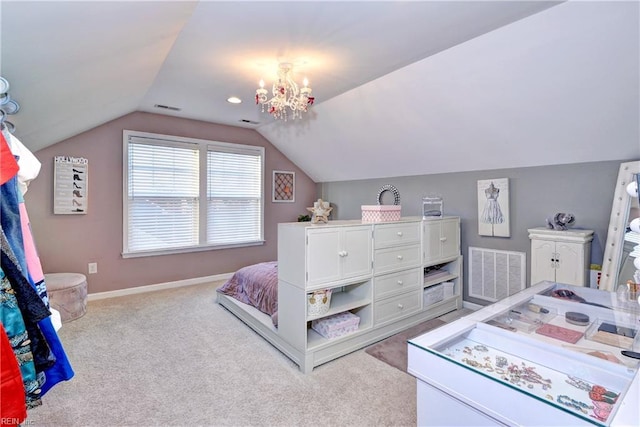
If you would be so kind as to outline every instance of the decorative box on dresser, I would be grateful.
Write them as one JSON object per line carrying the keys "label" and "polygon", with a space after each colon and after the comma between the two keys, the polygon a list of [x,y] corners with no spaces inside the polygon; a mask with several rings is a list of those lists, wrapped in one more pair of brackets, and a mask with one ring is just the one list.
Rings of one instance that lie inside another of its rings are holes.
{"label": "decorative box on dresser", "polygon": [[571,229],[562,231],[549,229],[544,227],[536,227],[528,230],[531,241],[531,273],[530,284],[535,284],[542,281],[548,281],[579,286],[589,286],[589,275],[591,251],[591,242],[593,238],[593,230]]}
{"label": "decorative box on dresser", "polygon": [[[438,258],[436,262],[429,261],[429,265],[443,263],[445,269],[438,279],[424,282],[425,234],[422,218],[403,218],[399,221],[367,223],[359,220],[347,221],[332,221],[327,224],[297,223],[282,223],[278,225],[278,336],[287,344],[278,347],[301,367],[302,372],[308,373],[316,366],[371,344],[426,320],[442,315],[461,307],[461,289],[459,241],[459,219],[455,218],[458,229],[446,235],[446,241],[458,239],[457,248],[458,253]],[[325,338],[311,328],[311,321],[346,311],[360,317],[357,331],[335,338]],[[307,298],[313,291],[331,289],[332,293],[329,311],[319,316],[309,316],[307,309]],[[455,281],[453,295],[427,307],[423,303],[424,286],[433,286],[448,280]],[[434,224],[449,219],[428,220]],[[431,233],[425,238],[429,241],[434,238]]]}

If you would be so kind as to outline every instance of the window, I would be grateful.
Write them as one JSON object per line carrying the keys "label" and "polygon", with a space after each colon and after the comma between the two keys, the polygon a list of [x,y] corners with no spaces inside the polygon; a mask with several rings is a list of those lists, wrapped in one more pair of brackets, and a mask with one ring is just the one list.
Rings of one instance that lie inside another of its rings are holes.
{"label": "window", "polygon": [[264,148],[259,147],[128,131],[124,131],[124,151],[123,256],[131,257],[263,244],[263,178]]}

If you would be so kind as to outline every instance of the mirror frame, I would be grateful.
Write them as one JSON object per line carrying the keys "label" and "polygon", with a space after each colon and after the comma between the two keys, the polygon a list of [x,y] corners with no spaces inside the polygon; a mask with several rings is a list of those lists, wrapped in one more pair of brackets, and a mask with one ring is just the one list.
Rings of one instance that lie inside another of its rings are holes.
{"label": "mirror frame", "polygon": [[618,176],[616,183],[607,237],[603,260],[599,289],[614,292],[616,291],[616,284],[618,279],[624,239],[631,201],[631,197],[626,190],[627,185],[634,180],[634,176],[640,173],[640,160],[631,162],[621,163]]}

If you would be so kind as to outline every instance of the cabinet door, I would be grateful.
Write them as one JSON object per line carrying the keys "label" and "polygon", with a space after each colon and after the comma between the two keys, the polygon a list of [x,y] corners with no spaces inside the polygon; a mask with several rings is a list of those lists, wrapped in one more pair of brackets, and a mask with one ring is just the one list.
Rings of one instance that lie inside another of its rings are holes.
{"label": "cabinet door", "polygon": [[341,255],[342,263],[342,278],[344,279],[371,274],[372,268],[372,242],[371,227],[366,226],[362,227],[345,227],[343,231],[343,239]]}
{"label": "cabinet door", "polygon": [[311,285],[339,280],[341,276],[342,252],[342,239],[340,229],[320,229],[308,231],[306,248],[307,252],[306,260],[307,268],[307,284]]}
{"label": "cabinet door", "polygon": [[423,232],[424,264],[428,263],[441,257],[441,244],[440,240],[441,226],[440,221],[425,221],[423,224]]}
{"label": "cabinet door", "polygon": [[583,260],[583,244],[558,242],[556,244],[556,256],[558,260],[556,271],[556,282],[575,285],[584,286],[584,282],[585,268]]}
{"label": "cabinet door", "polygon": [[459,223],[457,219],[452,219],[450,220],[443,220],[441,224],[441,234],[439,239],[441,243],[441,258],[446,258],[453,257],[460,254],[459,243]]}
{"label": "cabinet door", "polygon": [[531,255],[531,286],[543,280],[556,281],[556,271],[554,259],[555,259],[556,246],[555,242],[540,240],[532,240],[531,245],[532,252]]}

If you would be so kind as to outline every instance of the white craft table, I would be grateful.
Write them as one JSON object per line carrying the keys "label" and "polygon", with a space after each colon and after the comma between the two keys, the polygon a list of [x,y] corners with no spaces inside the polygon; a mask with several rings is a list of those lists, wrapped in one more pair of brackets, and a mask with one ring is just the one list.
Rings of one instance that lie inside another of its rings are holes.
{"label": "white craft table", "polygon": [[[623,348],[593,341],[593,332],[602,321],[634,326],[640,332],[640,312],[637,305],[619,302],[615,293],[548,282],[541,282],[515,295],[408,341],[408,372],[417,378],[417,419],[420,426],[474,426],[517,425],[562,426],[585,425],[612,426],[640,426],[640,379],[638,373],[640,360],[620,355]],[[536,333],[536,328],[545,323],[585,333],[576,343],[570,343]],[[592,305],[550,296],[551,292],[560,289],[571,290],[587,301],[601,306]],[[568,311],[580,312],[590,317],[590,324],[582,326],[567,323],[564,314]],[[487,324],[495,319],[505,324],[505,319],[516,320],[512,310],[528,316],[510,324],[511,330]],[[523,313],[530,303],[547,308],[549,314]],[[589,354],[595,352],[616,357],[617,361],[606,360]],[[630,348],[640,352],[640,333]],[[590,398],[603,389],[607,392],[600,400]]]}

